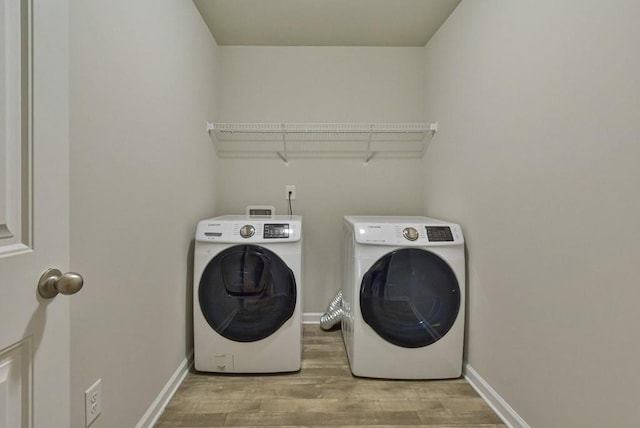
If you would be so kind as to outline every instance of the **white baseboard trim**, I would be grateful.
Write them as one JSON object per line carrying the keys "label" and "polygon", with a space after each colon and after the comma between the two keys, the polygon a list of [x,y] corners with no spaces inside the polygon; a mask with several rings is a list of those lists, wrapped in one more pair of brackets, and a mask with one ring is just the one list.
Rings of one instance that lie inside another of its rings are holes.
{"label": "white baseboard trim", "polygon": [[158,420],[169,402],[188,373],[190,368],[193,364],[193,349],[181,363],[162,389],[159,394],[145,413],[136,425],[136,428],[151,428]]}
{"label": "white baseboard trim", "polygon": [[318,324],[320,323],[320,319],[323,314],[324,313],[303,313],[303,324]]}
{"label": "white baseboard trim", "polygon": [[512,407],[468,364],[464,364],[463,376],[467,381],[503,421],[509,428],[531,428],[524,419],[520,417]]}

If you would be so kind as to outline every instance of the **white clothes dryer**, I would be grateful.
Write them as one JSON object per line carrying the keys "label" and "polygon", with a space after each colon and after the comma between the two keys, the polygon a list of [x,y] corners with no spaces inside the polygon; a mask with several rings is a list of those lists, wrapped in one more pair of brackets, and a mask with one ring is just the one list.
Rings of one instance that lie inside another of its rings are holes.
{"label": "white clothes dryer", "polygon": [[268,218],[256,218],[245,216],[223,216],[199,221],[195,238],[193,307],[194,329],[194,364],[197,371],[236,373],[269,373],[298,371],[301,367],[302,337],[301,297],[302,265],[302,218],[298,216],[275,216]]}
{"label": "white clothes dryer", "polygon": [[342,333],[352,373],[357,376],[393,379],[433,379],[456,378],[461,376],[463,351],[465,312],[465,259],[463,234],[459,225],[425,217],[397,217],[345,216],[344,221],[344,252],[345,258],[342,289],[343,306]]}

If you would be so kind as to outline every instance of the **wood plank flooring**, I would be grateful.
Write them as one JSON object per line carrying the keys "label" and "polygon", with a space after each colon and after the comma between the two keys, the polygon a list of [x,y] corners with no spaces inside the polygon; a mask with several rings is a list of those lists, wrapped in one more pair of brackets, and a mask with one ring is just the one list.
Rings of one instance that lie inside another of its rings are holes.
{"label": "wood plank flooring", "polygon": [[464,379],[429,381],[405,381],[364,379],[351,376],[340,330],[325,332],[317,325],[304,325],[302,370],[298,373],[271,375],[225,375],[189,373],[155,426],[157,428],[227,427],[389,427],[473,427],[493,428],[506,427]]}

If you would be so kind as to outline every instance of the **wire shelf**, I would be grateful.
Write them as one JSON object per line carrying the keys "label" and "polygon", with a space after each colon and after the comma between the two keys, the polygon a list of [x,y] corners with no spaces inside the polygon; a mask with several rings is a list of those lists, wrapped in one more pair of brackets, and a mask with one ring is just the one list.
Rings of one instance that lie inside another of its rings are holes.
{"label": "wire shelf", "polygon": [[384,157],[406,157],[421,156],[424,151],[427,137],[434,135],[437,130],[437,123],[207,123],[207,130],[213,135],[217,153],[222,157],[271,157],[276,156],[287,162],[290,157],[362,157],[366,163],[375,156]]}

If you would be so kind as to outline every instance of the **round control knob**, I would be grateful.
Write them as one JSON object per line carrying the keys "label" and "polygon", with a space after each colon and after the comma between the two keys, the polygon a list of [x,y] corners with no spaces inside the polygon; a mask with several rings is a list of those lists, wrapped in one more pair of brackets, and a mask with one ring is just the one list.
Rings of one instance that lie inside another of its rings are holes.
{"label": "round control knob", "polygon": [[240,233],[241,237],[245,238],[249,238],[253,236],[255,234],[255,230],[254,226],[250,225],[245,225],[240,229]]}
{"label": "round control knob", "polygon": [[414,241],[418,239],[419,235],[418,231],[414,228],[412,227],[408,227],[404,229],[403,230],[403,234],[404,238],[410,241]]}

